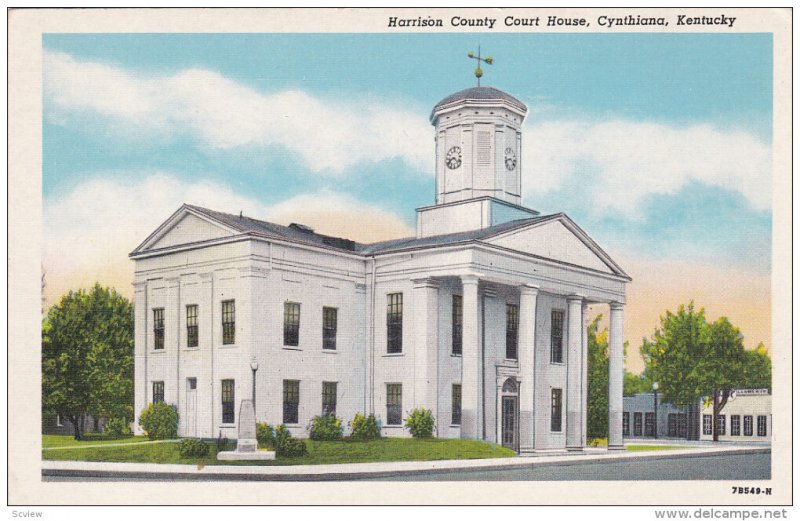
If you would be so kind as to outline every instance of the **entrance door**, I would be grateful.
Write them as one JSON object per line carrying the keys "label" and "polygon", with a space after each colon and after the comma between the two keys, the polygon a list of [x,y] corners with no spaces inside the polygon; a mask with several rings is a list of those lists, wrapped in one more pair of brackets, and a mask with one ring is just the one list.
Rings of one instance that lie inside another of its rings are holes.
{"label": "entrance door", "polygon": [[502,396],[502,446],[517,450],[518,441],[517,420],[518,398],[515,396]]}
{"label": "entrance door", "polygon": [[187,378],[186,394],[186,398],[185,402],[186,406],[184,436],[193,437],[197,435],[197,431],[196,427],[197,421],[197,402],[196,393],[197,382],[196,378]]}

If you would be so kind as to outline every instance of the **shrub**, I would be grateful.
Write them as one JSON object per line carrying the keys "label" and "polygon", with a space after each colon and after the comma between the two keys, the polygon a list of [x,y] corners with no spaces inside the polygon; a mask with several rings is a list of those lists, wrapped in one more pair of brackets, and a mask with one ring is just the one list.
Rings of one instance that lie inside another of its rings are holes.
{"label": "shrub", "polygon": [[115,417],[109,419],[104,428],[104,434],[109,437],[123,437],[132,435],[132,431],[127,419],[122,417]]}
{"label": "shrub", "polygon": [[277,453],[280,453],[282,449],[285,445],[287,441],[292,438],[291,432],[284,425],[280,425],[275,428],[274,433],[274,444],[273,446]]}
{"label": "shrub", "polygon": [[351,439],[361,441],[376,439],[381,437],[380,427],[374,415],[365,416],[357,413],[353,419],[348,423],[352,430]]}
{"label": "shrub", "polygon": [[164,402],[160,402],[156,404],[150,404],[140,413],[139,424],[145,430],[150,440],[175,438],[177,435],[177,430],[179,415],[176,407]]}
{"label": "shrub", "polygon": [[311,440],[330,441],[340,440],[342,437],[343,428],[341,419],[337,418],[333,415],[326,415],[322,416],[316,416],[312,419],[312,423],[310,433]]}
{"label": "shrub", "polygon": [[179,445],[180,457],[207,457],[209,453],[209,445],[197,439],[183,439]]}
{"label": "shrub", "polygon": [[305,442],[302,440],[292,438],[291,432],[284,425],[280,425],[274,429],[275,438],[274,447],[277,456],[284,457],[293,457],[303,455],[307,453],[307,448]]}
{"label": "shrub", "polygon": [[275,445],[275,433],[272,426],[263,422],[256,422],[256,436],[259,448],[267,448],[274,449]]}
{"label": "shrub", "polygon": [[234,447],[227,437],[228,436],[223,436],[222,431],[220,431],[218,436],[216,440],[216,444],[217,452],[221,452],[229,450],[233,450]]}
{"label": "shrub", "polygon": [[283,457],[294,457],[301,456],[307,453],[307,446],[303,440],[292,438],[287,438],[284,442],[281,447],[276,450],[276,455]]}
{"label": "shrub", "polygon": [[405,425],[410,431],[414,438],[432,438],[435,426],[435,420],[430,409],[417,408],[412,411],[405,420]]}

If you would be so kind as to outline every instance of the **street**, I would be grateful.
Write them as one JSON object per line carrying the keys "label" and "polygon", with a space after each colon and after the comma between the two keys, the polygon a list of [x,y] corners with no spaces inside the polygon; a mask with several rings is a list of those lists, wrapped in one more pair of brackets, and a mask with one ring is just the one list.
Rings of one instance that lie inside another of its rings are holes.
{"label": "street", "polygon": [[[644,459],[613,462],[590,461],[585,463],[555,464],[535,464],[536,460],[531,458],[531,466],[491,470],[482,469],[441,472],[422,471],[395,477],[361,477],[343,476],[341,480],[352,481],[547,481],[593,480],[618,480],[622,481],[645,480],[753,480],[771,479],[771,453],[744,454],[700,455],[693,457],[654,459]],[[99,477],[43,476],[42,480],[47,482],[82,481],[190,481],[196,479],[189,477]],[[219,480],[234,480],[238,478],[221,476]]]}
{"label": "street", "polygon": [[[716,455],[669,459],[651,459],[615,462],[589,462],[582,464],[560,465],[550,465],[492,470],[461,471],[449,473],[422,473],[418,475],[403,476],[402,480],[413,481],[547,481],[602,480],[750,480],[770,479],[771,469],[771,453]],[[395,478],[363,478],[360,480],[391,481]]]}

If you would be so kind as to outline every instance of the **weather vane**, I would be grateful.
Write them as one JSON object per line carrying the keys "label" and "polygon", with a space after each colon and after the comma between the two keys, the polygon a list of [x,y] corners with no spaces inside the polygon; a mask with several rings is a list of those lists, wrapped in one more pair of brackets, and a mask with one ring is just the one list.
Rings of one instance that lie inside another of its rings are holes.
{"label": "weather vane", "polygon": [[479,49],[477,56],[471,51],[467,53],[469,58],[477,60],[478,65],[475,70],[474,73],[477,80],[477,86],[480,86],[480,79],[483,75],[483,71],[481,68],[481,62],[484,62],[490,66],[493,62],[493,58],[491,57],[481,58],[480,44]]}

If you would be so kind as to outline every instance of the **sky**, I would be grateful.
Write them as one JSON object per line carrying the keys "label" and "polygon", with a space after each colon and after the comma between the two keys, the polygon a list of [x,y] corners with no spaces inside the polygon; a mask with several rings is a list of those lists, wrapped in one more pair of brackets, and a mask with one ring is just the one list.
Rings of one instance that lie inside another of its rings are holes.
{"label": "sky", "polygon": [[641,371],[638,348],[658,324],[660,315],[692,300],[712,319],[725,315],[743,331],[746,347],[771,343],[770,254],[772,230],[772,38],[770,34],[186,34],[48,34],[43,37],[43,183],[45,299],[50,305],[64,292],[100,282],[132,297],[133,263],[126,256],[184,202],[282,223],[303,222],[322,232],[365,242],[414,235],[415,208],[432,204],[435,196],[433,128],[428,120],[431,109],[442,97],[475,84],[467,52],[480,50],[495,59],[485,70],[482,84],[500,88],[524,102],[530,110],[523,128],[523,204],[544,213],[565,212],[593,237],[634,279],[628,288],[625,322],[629,370]]}

